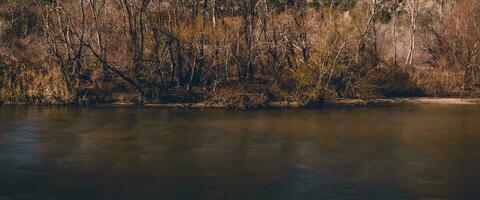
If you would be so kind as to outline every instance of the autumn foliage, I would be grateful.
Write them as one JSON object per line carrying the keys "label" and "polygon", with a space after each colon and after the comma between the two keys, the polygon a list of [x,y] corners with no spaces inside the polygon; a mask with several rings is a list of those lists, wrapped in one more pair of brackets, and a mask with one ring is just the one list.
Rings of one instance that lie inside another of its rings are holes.
{"label": "autumn foliage", "polygon": [[364,98],[404,96],[477,96],[480,91],[480,58],[479,53],[480,29],[477,24],[480,19],[480,3],[474,0],[442,1],[418,0],[346,0],[342,1],[220,0],[61,0],[47,1],[7,0],[0,3],[0,38],[0,102],[19,103],[101,103],[122,101],[142,103],[201,102],[220,103],[251,102],[261,104],[270,101],[293,101],[308,104],[318,103],[327,98],[347,97]]}

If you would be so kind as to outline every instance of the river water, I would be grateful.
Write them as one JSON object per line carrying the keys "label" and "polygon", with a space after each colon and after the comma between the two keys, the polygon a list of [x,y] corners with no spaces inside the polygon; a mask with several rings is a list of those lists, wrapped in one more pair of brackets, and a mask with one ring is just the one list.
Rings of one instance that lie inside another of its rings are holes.
{"label": "river water", "polygon": [[0,200],[19,199],[136,199],[188,200],[201,199],[209,200],[222,199],[270,199],[274,200],[291,199],[480,199],[480,106],[466,105],[416,105],[408,106],[306,110],[269,110],[247,111],[197,110],[168,110],[141,108],[90,107],[86,108],[56,107],[0,107]]}

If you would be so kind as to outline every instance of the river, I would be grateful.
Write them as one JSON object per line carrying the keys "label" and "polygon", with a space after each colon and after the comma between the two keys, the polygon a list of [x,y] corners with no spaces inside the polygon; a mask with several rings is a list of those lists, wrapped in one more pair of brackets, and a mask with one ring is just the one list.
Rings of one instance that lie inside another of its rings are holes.
{"label": "river", "polygon": [[234,111],[214,110],[171,110],[135,107],[130,108],[108,107],[56,107],[10,106],[0,107],[0,200],[19,199],[58,200],[79,199],[158,199],[167,200],[264,199],[268,200],[313,199],[480,199],[480,105],[411,105],[404,106],[279,110]]}

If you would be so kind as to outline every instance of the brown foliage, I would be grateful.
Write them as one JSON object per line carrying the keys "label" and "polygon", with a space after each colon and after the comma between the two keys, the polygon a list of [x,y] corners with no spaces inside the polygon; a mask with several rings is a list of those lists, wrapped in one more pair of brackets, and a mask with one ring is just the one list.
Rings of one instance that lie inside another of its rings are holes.
{"label": "brown foliage", "polygon": [[[266,91],[275,91],[275,100],[297,101],[305,104],[318,102],[326,98],[345,97],[365,98],[381,96],[410,96],[425,95],[438,96],[473,95],[479,91],[479,29],[476,22],[480,19],[480,3],[473,0],[458,0],[445,12],[432,12],[440,6],[427,0],[403,1],[359,1],[346,11],[332,6],[311,6],[305,1],[293,1],[283,4],[278,2],[257,0],[222,1],[184,0],[177,1],[125,0],[31,1],[9,0],[0,7],[8,25],[2,32],[1,67],[2,101],[74,102],[79,103],[110,101],[160,102],[203,101],[221,96],[223,103],[230,102],[264,102],[274,98]],[[228,88],[229,83],[254,86],[259,81],[264,84],[265,90],[246,90],[240,87]],[[408,59],[407,66],[400,65],[396,57]],[[424,63],[431,63],[434,67],[425,67]],[[387,37],[393,28],[394,36]],[[390,55],[392,43],[394,55]],[[14,57],[16,61],[10,61],[8,57]],[[402,32],[408,37],[400,38]],[[30,100],[34,97],[42,100]]]}

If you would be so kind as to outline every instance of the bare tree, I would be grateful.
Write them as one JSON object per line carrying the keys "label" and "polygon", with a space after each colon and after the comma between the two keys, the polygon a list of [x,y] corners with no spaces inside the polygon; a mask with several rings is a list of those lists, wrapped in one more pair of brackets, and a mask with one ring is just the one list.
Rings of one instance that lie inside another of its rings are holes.
{"label": "bare tree", "polygon": [[401,7],[399,0],[394,0],[392,7],[392,19],[393,17],[392,30],[393,35],[394,51],[393,66],[396,67],[397,65],[397,43],[398,39],[397,37],[398,17]]}
{"label": "bare tree", "polygon": [[[98,16],[101,15],[105,15],[108,1],[106,0],[90,0],[89,2],[93,20],[94,24],[95,36],[97,45],[102,59],[106,62],[108,62],[107,53],[107,43],[105,39],[104,41],[104,37],[100,26],[101,26],[102,22],[99,21],[102,16]],[[108,81],[109,76],[109,72],[108,67],[106,64],[102,64],[102,71],[103,77],[102,76],[103,82]]]}
{"label": "bare tree", "polygon": [[[54,56],[70,92],[76,100],[77,99],[80,85],[80,79],[82,68],[84,64],[84,44],[86,33],[86,21],[85,4],[84,0],[80,0],[79,4],[79,8],[72,7],[62,1],[58,1],[44,5],[44,17],[43,15],[44,33],[50,50]],[[74,17],[79,16],[79,19]]]}
{"label": "bare tree", "polygon": [[406,60],[406,65],[412,65],[414,60],[416,42],[417,22],[418,17],[419,13],[419,0],[407,0],[406,5],[406,7],[410,17],[410,32],[409,43],[408,54]]}

